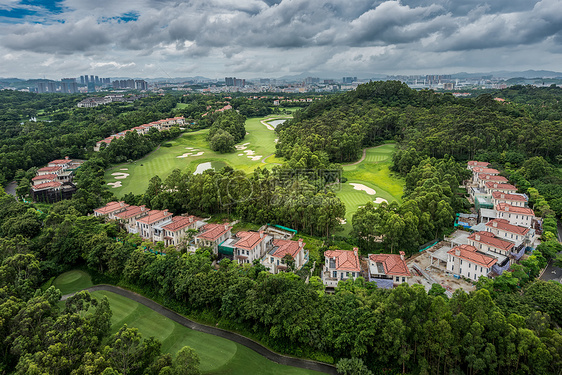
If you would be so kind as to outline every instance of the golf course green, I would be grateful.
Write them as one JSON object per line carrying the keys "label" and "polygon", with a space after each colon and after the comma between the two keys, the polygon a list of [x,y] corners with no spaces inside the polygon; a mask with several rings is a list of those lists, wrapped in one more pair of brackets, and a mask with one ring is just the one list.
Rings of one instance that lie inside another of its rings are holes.
{"label": "golf course green", "polygon": [[275,151],[275,142],[277,135],[268,121],[291,118],[289,115],[276,115],[259,118],[251,118],[247,120],[245,125],[247,134],[244,140],[237,145],[237,149],[234,153],[222,154],[210,150],[209,145],[206,139],[209,129],[185,133],[176,139],[166,143],[171,143],[172,147],[161,147],[140,160],[115,166],[105,171],[105,179],[113,193],[119,197],[131,192],[135,194],[141,194],[145,192],[149,181],[153,176],[157,175],[164,179],[175,169],[196,171],[199,164],[211,162],[211,168],[220,169],[227,165],[249,173],[258,167],[264,167],[269,168],[282,162],[273,155]]}
{"label": "golf course green", "polygon": [[[248,374],[255,373],[276,375],[293,374],[297,375],[312,374],[320,374],[317,372],[278,364],[264,357],[245,346],[223,338],[193,330],[181,325],[145,306],[126,297],[107,291],[93,291],[92,295],[97,298],[107,297],[113,314],[111,320],[111,331],[115,334],[124,324],[137,328],[144,338],[153,336],[162,342],[162,351],[175,355],[183,346],[188,346],[194,349],[200,358],[200,370],[206,374]],[[75,292],[93,285],[89,276],[85,271],[73,270],[60,275],[52,283],[65,294]]]}
{"label": "golf course green", "polygon": [[376,204],[380,204],[384,200],[390,203],[397,200],[400,204],[405,183],[403,179],[390,171],[391,159],[395,149],[395,144],[386,144],[371,148],[366,150],[364,160],[357,163],[349,164],[343,166],[343,176],[348,180],[342,184],[336,194],[346,206],[346,212],[344,230],[340,235],[345,235],[349,234],[352,228],[351,223],[353,214],[362,206],[371,201]]}

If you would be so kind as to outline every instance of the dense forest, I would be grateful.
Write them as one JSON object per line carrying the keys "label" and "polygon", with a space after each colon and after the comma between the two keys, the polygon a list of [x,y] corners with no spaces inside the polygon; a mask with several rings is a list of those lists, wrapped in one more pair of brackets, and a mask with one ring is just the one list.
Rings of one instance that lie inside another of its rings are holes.
{"label": "dense forest", "polygon": [[227,110],[206,116],[210,118],[210,129],[208,135],[211,150],[222,153],[233,152],[235,149],[234,145],[242,141],[246,135],[245,124],[246,118],[234,110]]}

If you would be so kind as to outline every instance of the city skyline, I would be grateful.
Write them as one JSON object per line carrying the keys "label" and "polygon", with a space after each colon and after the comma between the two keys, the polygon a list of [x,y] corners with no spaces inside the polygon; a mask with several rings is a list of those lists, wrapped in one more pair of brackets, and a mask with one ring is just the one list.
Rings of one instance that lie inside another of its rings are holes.
{"label": "city skyline", "polygon": [[0,0],[0,77],[38,78],[58,79],[71,76],[80,77],[84,72],[105,77],[174,77],[204,76],[214,79],[234,76],[249,79],[298,75],[304,72],[316,77],[373,76],[379,74],[412,74],[472,72],[542,70],[561,71],[562,14],[560,0],[524,1],[497,0],[489,4],[477,0],[458,3],[445,0],[354,1],[352,8],[344,1],[211,0],[182,3],[150,0],[127,2],[98,1],[94,3],[79,0],[43,1],[37,5],[28,1]]}

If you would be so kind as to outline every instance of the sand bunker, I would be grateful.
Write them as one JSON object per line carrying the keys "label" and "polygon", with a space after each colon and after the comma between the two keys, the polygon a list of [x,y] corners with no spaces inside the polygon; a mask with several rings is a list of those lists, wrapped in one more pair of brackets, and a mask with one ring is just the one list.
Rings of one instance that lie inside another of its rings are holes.
{"label": "sand bunker", "polygon": [[245,150],[244,153],[246,153],[248,155],[255,155],[255,151],[251,150]]}
{"label": "sand bunker", "polygon": [[346,219],[338,218],[338,219],[340,223],[341,224],[343,225],[347,223]]}
{"label": "sand bunker", "polygon": [[263,120],[259,122],[261,122],[264,126],[265,125],[268,130],[275,130],[274,127],[269,124]]}
{"label": "sand bunker", "polygon": [[128,168],[122,168],[119,170],[124,171],[128,171]]}
{"label": "sand bunker", "polygon": [[354,183],[350,183],[350,185],[354,187],[355,190],[365,191],[367,194],[371,195],[375,195],[376,193],[377,192],[373,189],[366,186],[362,184]]}
{"label": "sand bunker", "polygon": [[124,179],[128,177],[129,175],[128,173],[120,172],[117,172],[110,174],[115,177],[114,178],[118,180],[120,179]]}
{"label": "sand bunker", "polygon": [[190,156],[188,155],[192,155],[192,153],[185,153],[179,156],[176,157],[178,158],[184,158]]}
{"label": "sand bunker", "polygon": [[259,155],[254,156],[248,155],[247,157],[254,161],[260,160],[262,157],[263,156]]}
{"label": "sand bunker", "polygon": [[108,183],[106,184],[112,186],[112,188],[114,188],[121,187],[122,185],[121,181],[117,181],[117,182]]}
{"label": "sand bunker", "polygon": [[193,150],[195,148],[191,147],[186,147],[185,149],[189,150]]}
{"label": "sand bunker", "polygon": [[277,137],[274,141],[274,143],[278,143],[278,139]]}
{"label": "sand bunker", "polygon": [[384,202],[387,203],[389,202],[385,199],[379,197],[377,198],[373,201],[375,204],[379,204]]}
{"label": "sand bunker", "polygon": [[199,152],[197,153],[192,155],[195,156],[200,156],[204,154],[204,152]]}

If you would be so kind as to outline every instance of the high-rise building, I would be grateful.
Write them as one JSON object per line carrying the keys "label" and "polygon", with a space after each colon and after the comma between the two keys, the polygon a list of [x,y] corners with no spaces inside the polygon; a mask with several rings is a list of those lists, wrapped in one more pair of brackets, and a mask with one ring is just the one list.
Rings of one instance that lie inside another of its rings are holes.
{"label": "high-rise building", "polygon": [[346,84],[350,84],[357,81],[357,77],[343,77],[343,83]]}
{"label": "high-rise building", "polygon": [[84,77],[85,79],[84,84],[87,85],[88,85],[89,81],[88,75],[85,75]]}
{"label": "high-rise building", "polygon": [[80,76],[80,82],[83,86],[85,83],[84,76],[82,76],[84,75]]}
{"label": "high-rise building", "polygon": [[48,92],[47,91],[47,83],[45,82],[38,82],[37,85],[37,91],[39,94]]}
{"label": "high-rise building", "polygon": [[142,80],[135,80],[135,89],[140,90],[147,90],[148,88],[148,84],[146,81]]}
{"label": "high-rise building", "polygon": [[94,75],[90,75],[90,82],[95,84],[95,82]]}
{"label": "high-rise building", "polygon": [[75,78],[64,78],[62,79],[61,80],[61,93],[77,93],[78,91],[78,86]]}
{"label": "high-rise building", "polygon": [[95,76],[95,80],[94,81],[96,85],[99,85],[100,84],[99,77],[97,76]]}
{"label": "high-rise building", "polygon": [[55,93],[56,91],[56,83],[54,82],[48,82],[47,84],[48,92],[51,93]]}
{"label": "high-rise building", "polygon": [[88,92],[93,92],[97,91],[95,89],[95,83],[94,81],[90,81],[87,86],[88,88]]}
{"label": "high-rise building", "polygon": [[234,77],[225,77],[225,85],[228,86],[234,86],[234,81],[237,79]]}

